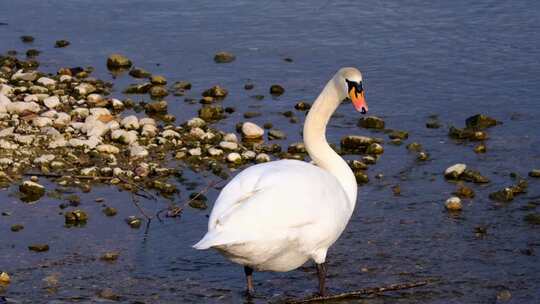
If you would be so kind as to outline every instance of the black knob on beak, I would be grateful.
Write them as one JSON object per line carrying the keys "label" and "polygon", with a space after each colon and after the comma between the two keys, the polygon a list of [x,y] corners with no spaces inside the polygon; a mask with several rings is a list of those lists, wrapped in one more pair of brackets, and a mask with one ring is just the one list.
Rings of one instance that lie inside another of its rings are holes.
{"label": "black knob on beak", "polygon": [[361,114],[366,114],[367,112],[365,108],[366,107],[362,107],[361,112]]}

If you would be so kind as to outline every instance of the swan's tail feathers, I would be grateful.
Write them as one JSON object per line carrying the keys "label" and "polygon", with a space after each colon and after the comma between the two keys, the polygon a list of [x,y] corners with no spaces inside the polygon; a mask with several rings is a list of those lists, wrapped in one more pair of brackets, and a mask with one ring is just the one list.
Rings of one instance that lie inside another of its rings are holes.
{"label": "swan's tail feathers", "polygon": [[198,250],[204,250],[208,249],[212,247],[213,239],[213,235],[212,235],[209,233],[207,233],[200,241],[193,245],[193,249],[194,248]]}
{"label": "swan's tail feathers", "polygon": [[240,240],[238,236],[235,234],[219,232],[212,231],[207,233],[200,241],[192,246],[196,249],[201,250],[205,250],[214,247],[222,246],[226,245],[230,245],[244,242],[246,240]]}

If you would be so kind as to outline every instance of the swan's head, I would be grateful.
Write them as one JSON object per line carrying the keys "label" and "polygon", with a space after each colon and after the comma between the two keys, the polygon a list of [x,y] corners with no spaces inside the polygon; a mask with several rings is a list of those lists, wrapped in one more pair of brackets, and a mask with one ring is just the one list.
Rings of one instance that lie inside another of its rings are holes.
{"label": "swan's head", "polygon": [[350,67],[346,67],[339,70],[336,76],[335,81],[337,81],[337,85],[342,88],[343,92],[343,98],[350,98],[356,110],[362,113],[362,114],[366,114],[368,110],[367,104],[365,100],[365,96],[362,79],[362,74],[358,69]]}

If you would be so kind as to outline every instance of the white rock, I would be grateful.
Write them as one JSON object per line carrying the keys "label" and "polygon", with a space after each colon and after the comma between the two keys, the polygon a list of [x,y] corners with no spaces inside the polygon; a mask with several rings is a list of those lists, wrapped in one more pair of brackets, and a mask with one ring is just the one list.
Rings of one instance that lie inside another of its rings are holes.
{"label": "white rock", "polygon": [[450,211],[458,211],[462,210],[462,206],[461,199],[458,197],[454,197],[456,196],[452,197],[447,200],[446,199],[445,205],[446,209]]}
{"label": "white rock", "polygon": [[39,97],[35,94],[29,94],[31,95],[26,95],[23,100],[23,101],[27,103],[30,102],[37,102],[39,101]]}
{"label": "white rock", "polygon": [[196,147],[198,148],[193,148],[188,150],[188,154],[192,155],[193,156],[200,156],[202,154],[201,149],[202,148]]}
{"label": "white rock", "polygon": [[109,144],[100,144],[102,145],[98,145],[96,148],[97,151],[102,153],[117,154],[120,152],[120,149],[117,147],[113,145]]}
{"label": "white rock", "polygon": [[102,102],[104,98],[99,94],[89,94],[86,98],[89,104],[95,104],[100,103]]}
{"label": "white rock", "polygon": [[271,160],[269,155],[265,153],[261,153],[256,156],[256,162],[259,163],[269,162]]}
{"label": "white rock", "polygon": [[118,99],[114,98],[111,99],[111,104],[114,109],[119,110],[123,109],[124,107],[124,105],[122,101]]}
{"label": "white rock", "polygon": [[0,139],[0,149],[13,150],[17,149],[20,146],[16,144],[3,139]]}
{"label": "white rock", "polygon": [[9,127],[7,128],[1,129],[0,132],[0,137],[4,137],[9,136],[13,134],[15,128],[13,127]]}
{"label": "white rock", "polygon": [[68,75],[61,75],[59,79],[59,81],[64,83],[71,82],[73,78],[72,76]]}
{"label": "white rock", "polygon": [[238,142],[238,138],[237,138],[236,134],[232,133],[228,133],[224,135],[223,140],[229,142],[234,142],[234,143]]}
{"label": "white rock", "polygon": [[4,84],[0,84],[0,94],[8,95],[12,93],[13,91],[13,87],[9,86],[11,85]]}
{"label": "white rock", "polygon": [[43,112],[40,116],[49,118],[53,119],[57,117],[58,113],[57,111],[53,110],[48,110],[50,111]]}
{"label": "white rock", "polygon": [[125,171],[118,167],[115,167],[113,170],[113,176],[120,176],[124,175]]}
{"label": "white rock", "polygon": [[71,113],[71,115],[77,117],[77,118],[81,118],[83,119],[89,116],[90,114],[90,112],[88,108],[76,107],[78,108],[73,109]]}
{"label": "white rock", "polygon": [[35,137],[34,135],[23,135],[17,134],[14,136],[14,140],[18,143],[24,145],[30,145],[34,141]]}
{"label": "white rock", "polygon": [[156,126],[157,125],[155,120],[151,118],[145,117],[146,118],[142,118],[139,120],[139,124],[143,126],[146,125],[152,125]]}
{"label": "white rock", "polygon": [[8,166],[13,164],[13,160],[8,158],[0,158],[0,166]]}
{"label": "white rock", "polygon": [[144,124],[142,128],[141,135],[147,137],[152,138],[150,137],[155,137],[157,133],[157,128],[155,125],[149,124]]}
{"label": "white rock", "polygon": [[136,142],[138,139],[137,133],[134,131],[127,131],[120,129],[118,129],[111,132],[111,138],[115,141],[126,144],[130,145]]}
{"label": "white rock", "polygon": [[7,113],[7,105],[11,104],[11,100],[6,96],[4,94],[0,93],[0,113]]}
{"label": "white rock", "polygon": [[100,139],[94,136],[87,139],[73,138],[68,141],[69,145],[73,147],[86,147],[92,149],[94,149],[99,143],[100,145]]}
{"label": "white rock", "polygon": [[25,112],[29,112],[36,113],[40,111],[40,108],[38,104],[34,102],[12,102],[6,106],[7,112],[8,112],[12,114],[22,114]]}
{"label": "white rock", "polygon": [[187,126],[191,128],[200,128],[206,125],[206,122],[202,119],[198,117],[196,117],[191,119],[187,122]]}
{"label": "white rock", "polygon": [[59,136],[55,138],[49,143],[48,148],[53,149],[67,146],[68,144],[68,143],[63,136]]}
{"label": "white rock", "polygon": [[108,109],[101,107],[93,107],[95,108],[91,108],[89,111],[92,116],[98,117],[102,115],[111,115],[110,111]]}
{"label": "white rock", "polygon": [[53,123],[52,119],[47,117],[37,117],[32,120],[32,124],[37,127],[40,128],[47,126],[51,126]]}
{"label": "white rock", "polygon": [[141,158],[145,157],[149,155],[149,152],[143,147],[138,145],[134,145],[130,147],[130,156],[134,158]]}
{"label": "white rock", "polygon": [[220,156],[224,154],[223,150],[212,147],[208,149],[208,154],[211,156]]}
{"label": "white rock", "polygon": [[57,107],[61,104],[58,96],[52,96],[45,98],[43,102],[47,108],[48,107],[49,109],[53,109]]}
{"label": "white rock", "polygon": [[53,127],[43,127],[45,128],[41,128],[41,133],[51,137],[55,137],[61,135],[61,133]]}
{"label": "white rock", "polygon": [[238,144],[235,142],[223,141],[219,143],[219,147],[226,150],[237,150],[238,148]]}
{"label": "white rock", "polygon": [[37,80],[37,83],[45,87],[54,86],[56,83],[57,82],[53,79],[46,77],[42,77]]}
{"label": "white rock", "polygon": [[33,163],[36,164],[45,164],[50,162],[54,160],[55,159],[55,155],[51,154],[46,154],[34,159]]}
{"label": "white rock", "polygon": [[171,138],[180,138],[180,134],[177,132],[173,130],[168,129],[168,130],[163,131],[161,134],[162,137],[170,139]]}
{"label": "white rock", "polygon": [[124,129],[131,130],[138,130],[140,126],[139,123],[137,116],[131,115],[122,119],[120,123]]}
{"label": "white rock", "polygon": [[113,120],[106,123],[106,127],[110,130],[112,131],[118,129],[120,129],[120,125],[117,121]]}
{"label": "white rock", "polygon": [[93,85],[86,83],[82,83],[80,84],[74,88],[74,91],[78,94],[82,96],[85,96],[95,91],[96,89]]}
{"label": "white rock", "polygon": [[239,163],[243,160],[242,159],[241,155],[235,152],[231,152],[233,153],[229,153],[226,158],[227,158],[227,161],[233,163]]}
{"label": "white rock", "polygon": [[459,163],[449,167],[445,170],[444,175],[449,178],[456,178],[458,177],[465,171],[467,167],[465,164]]}
{"label": "white rock", "polygon": [[93,166],[93,167],[84,168],[80,170],[80,174],[84,176],[93,176],[97,175],[98,169],[97,171],[97,167]]}
{"label": "white rock", "polygon": [[263,129],[257,125],[251,122],[245,122],[242,126],[242,133],[244,138],[249,139],[258,139],[263,137],[264,133],[264,129]]}
{"label": "white rock", "polygon": [[66,113],[62,112],[61,112],[57,114],[57,118],[54,121],[54,125],[56,125],[62,127],[68,125],[71,121],[71,116]]}
{"label": "white rock", "polygon": [[33,81],[37,78],[38,74],[34,71],[25,73],[22,69],[21,69],[12,75],[11,80],[18,81],[16,80]]}
{"label": "white rock", "polygon": [[247,160],[251,160],[255,159],[257,155],[254,151],[251,151],[247,150],[249,151],[244,151],[241,156],[243,156],[241,157]]}
{"label": "white rock", "polygon": [[190,130],[190,135],[195,137],[196,138],[201,139],[205,138],[206,134],[206,132],[200,128],[196,127]]}
{"label": "white rock", "polygon": [[[86,133],[87,136],[93,136],[100,137],[106,134],[109,130],[106,124],[96,119],[87,119],[81,129],[81,131]],[[89,116],[89,118],[91,117],[93,116]]]}

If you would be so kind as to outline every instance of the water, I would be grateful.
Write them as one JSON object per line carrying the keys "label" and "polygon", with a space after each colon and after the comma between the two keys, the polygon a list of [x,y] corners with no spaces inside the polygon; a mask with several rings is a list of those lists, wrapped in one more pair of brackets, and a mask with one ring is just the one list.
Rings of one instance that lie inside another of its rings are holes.
{"label": "water", "polygon": [[[129,56],[136,64],[173,81],[186,79],[193,83],[193,95],[217,83],[231,90],[224,104],[235,106],[238,111],[217,125],[232,132],[245,111],[260,111],[266,114],[252,120],[258,123],[270,121],[289,134],[283,145],[300,140],[301,124],[291,124],[279,113],[291,109],[298,100],[313,100],[327,80],[342,66],[355,66],[363,70],[371,114],[383,117],[389,128],[410,130],[409,142],[419,141],[431,155],[431,161],[419,164],[404,147],[388,146],[381,160],[369,169],[370,183],[361,187],[356,211],[345,233],[329,252],[329,289],[334,292],[426,278],[439,278],[438,284],[349,303],[495,303],[497,292],[507,288],[513,294],[509,303],[538,303],[540,299],[539,229],[524,222],[526,203],[540,201],[540,181],[531,179],[528,192],[506,205],[497,205],[487,198],[489,193],[514,182],[508,174],[513,171],[523,176],[534,167],[540,167],[540,88],[540,39],[540,3],[536,1],[405,1],[322,1],[257,3],[253,1],[120,1],[1,1],[0,50],[27,50],[18,37],[27,33],[37,38],[31,47],[44,51],[39,58],[44,70],[54,72],[61,66],[94,66],[99,78],[112,79],[105,69],[105,57],[116,51]],[[121,219],[137,212],[128,194],[104,186],[82,196],[82,205],[92,218],[85,228],[65,228],[55,199],[45,198],[33,206],[19,202],[15,187],[1,191],[0,210],[14,213],[9,217],[0,217],[0,270],[11,273],[14,281],[3,294],[21,303],[50,303],[93,302],[99,290],[109,286],[121,295],[121,302],[172,303],[236,303],[244,301],[241,292],[244,288],[243,271],[214,252],[198,252],[189,247],[205,233],[208,211],[187,210],[181,219],[166,219],[163,223],[153,222],[147,234],[142,230],[131,230]],[[315,291],[316,281],[313,268],[308,263],[303,269],[283,274],[255,273],[256,287],[261,296],[253,301],[259,304],[289,296],[305,296]],[[445,181],[440,172],[455,162],[464,162],[488,176],[493,182],[483,186],[471,185],[477,194],[457,217],[445,213],[442,202],[455,190],[455,185]],[[447,137],[447,125],[463,126],[465,117],[481,112],[501,120],[504,124],[489,130],[488,153],[480,156],[472,151],[473,143],[459,144]],[[336,143],[346,134],[386,135],[355,127],[358,116],[349,105],[342,105],[327,131],[329,140]],[[195,115],[199,105],[187,105],[181,97],[167,97],[179,122]],[[282,98],[257,101],[248,96],[265,94],[272,83],[280,83],[287,89]],[[238,55],[235,63],[218,65],[211,60],[215,51],[228,50]],[[107,203],[119,209],[119,215],[112,219],[102,216],[96,197],[107,197]],[[26,245],[37,241],[50,243],[50,252],[38,254],[27,251]],[[112,265],[99,260],[99,255],[108,250],[120,250],[120,260]],[[428,115],[437,115],[445,127],[435,130],[424,127]],[[200,174],[186,172],[186,178],[200,189],[205,183]],[[150,214],[166,205],[166,201],[141,203]],[[124,75],[115,81],[116,95],[133,80]],[[53,274],[59,278],[58,288],[50,290],[42,279]],[[480,239],[474,235],[475,226],[487,225],[488,235]],[[64,49],[52,48],[57,39],[68,39],[72,44]],[[24,223],[25,229],[17,234],[8,230],[13,223]],[[402,196],[392,196],[391,186],[401,184]],[[252,92],[242,90],[247,80],[256,84]],[[213,190],[208,195],[212,201],[218,192]],[[186,190],[175,201],[186,199]],[[373,177],[378,173],[385,174],[381,180]]]}

